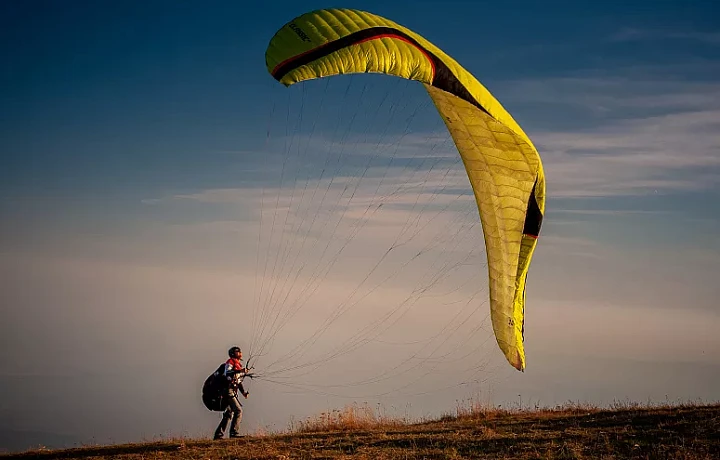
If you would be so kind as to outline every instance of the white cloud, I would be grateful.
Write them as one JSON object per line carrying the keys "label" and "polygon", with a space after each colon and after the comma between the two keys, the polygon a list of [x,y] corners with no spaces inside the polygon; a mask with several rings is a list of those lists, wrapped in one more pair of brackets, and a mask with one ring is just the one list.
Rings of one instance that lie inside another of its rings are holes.
{"label": "white cloud", "polygon": [[611,35],[608,39],[614,42],[647,41],[653,41],[666,39],[685,40],[690,40],[715,45],[720,44],[720,33],[715,32],[680,31],[658,30],[626,27]]}
{"label": "white cloud", "polygon": [[173,196],[172,199],[181,200],[189,200],[204,203],[237,203],[246,200],[252,192],[251,190],[238,188],[226,188],[222,189],[209,189],[190,194],[181,194]]}
{"label": "white cloud", "polygon": [[[717,83],[682,81],[645,76],[641,78],[618,77],[562,78],[513,82],[512,101],[517,105],[541,103],[558,118],[557,126],[565,126],[564,107],[573,117],[573,124],[582,119],[582,129],[575,127],[564,130],[528,131],[541,152],[547,172],[549,195],[557,197],[600,197],[708,190],[720,184],[720,87]],[[578,110],[585,110],[584,115],[578,116]]]}
{"label": "white cloud", "polygon": [[[675,67],[654,67],[642,66],[619,69],[614,69],[612,76],[597,70],[594,75],[572,76],[509,81],[503,84],[504,92],[508,94],[502,98],[519,107],[533,103],[549,104],[549,110],[554,115],[552,119],[561,122],[567,118],[563,113],[562,107],[587,109],[592,114],[613,115],[617,118],[626,119],[642,116],[644,111],[661,109],[668,113],[691,110],[702,111],[718,109],[720,105],[720,85],[714,81],[680,79],[676,76],[696,67],[710,74],[717,68],[718,62],[698,62],[694,65],[682,64]],[[596,126],[599,120],[588,118],[589,126]]]}
{"label": "white cloud", "polygon": [[[705,191],[720,184],[720,85],[714,82],[661,79],[656,71],[640,78],[625,76],[579,78],[575,77],[512,81],[504,84],[513,90],[500,91],[511,104],[520,107],[536,104],[548,105],[544,117],[557,118],[556,129],[534,131],[530,120],[524,127],[541,151],[548,177],[549,197],[599,197],[674,193],[678,191]],[[348,133],[343,142],[327,139],[319,131],[310,136],[299,132],[291,138],[277,137],[272,144],[283,153],[285,141],[300,148],[291,148],[285,173],[284,188],[297,187],[296,201],[304,191],[303,200],[308,200],[317,184],[321,198],[331,176],[337,193],[348,185],[347,194],[334,195],[343,204],[355,188],[354,180],[363,175],[362,192],[353,198],[353,203],[362,203],[379,177],[385,178],[379,196],[400,184],[424,183],[424,175],[436,157],[441,159],[427,179],[431,190],[439,185],[442,172],[451,164],[454,168],[455,184],[468,187],[456,154],[446,132],[372,136]],[[258,174],[252,173],[246,189],[214,189],[159,198],[149,197],[147,204],[160,204],[169,200],[186,200],[209,203],[253,202],[256,209],[261,198],[254,181]],[[267,163],[266,198],[272,200],[276,196],[282,162],[273,160]],[[577,110],[585,111],[583,129],[577,129]],[[284,189],[279,201],[289,206],[289,195]],[[286,153],[255,155],[265,161],[269,155],[276,159]],[[328,167],[322,167],[329,152],[331,160]],[[568,127],[567,118],[573,118],[574,127]],[[316,182],[322,169],[323,182]]]}
{"label": "white cloud", "polygon": [[631,210],[622,210],[604,209],[600,210],[596,209],[557,209],[552,211],[555,213],[568,214],[614,216],[627,215],[660,215],[671,214],[672,212],[668,210],[641,210],[637,209]]}
{"label": "white cloud", "polygon": [[626,121],[618,121],[591,131],[536,133],[534,137],[541,150],[548,178],[549,195],[561,197],[592,197],[615,196],[682,191],[697,191],[713,188],[720,182],[720,110],[684,113]]}

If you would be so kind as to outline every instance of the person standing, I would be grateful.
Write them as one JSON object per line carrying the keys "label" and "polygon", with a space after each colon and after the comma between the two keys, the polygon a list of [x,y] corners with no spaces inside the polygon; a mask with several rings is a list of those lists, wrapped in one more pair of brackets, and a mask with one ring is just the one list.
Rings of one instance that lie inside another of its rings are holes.
{"label": "person standing", "polygon": [[235,346],[228,350],[229,359],[226,361],[223,374],[228,382],[224,398],[226,398],[227,404],[220,422],[215,432],[214,437],[215,440],[222,439],[229,425],[230,425],[230,438],[237,438],[241,437],[239,430],[240,423],[242,419],[242,407],[237,394],[241,394],[246,400],[249,394],[244,388],[242,384],[242,379],[248,372],[243,365],[242,360],[242,352],[239,347]]}

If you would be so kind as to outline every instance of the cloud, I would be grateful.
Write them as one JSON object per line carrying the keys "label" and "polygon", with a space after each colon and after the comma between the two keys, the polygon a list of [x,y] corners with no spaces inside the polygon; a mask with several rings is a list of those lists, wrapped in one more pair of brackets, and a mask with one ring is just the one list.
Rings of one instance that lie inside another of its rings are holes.
{"label": "cloud", "polygon": [[680,31],[656,30],[627,27],[619,30],[608,37],[608,41],[615,42],[650,41],[667,40],[687,40],[715,45],[720,45],[720,33],[716,32]]}
{"label": "cloud", "polygon": [[[220,189],[207,189],[196,193],[186,194],[180,194],[169,197],[169,199],[176,200],[185,200],[194,201],[202,203],[240,203],[256,196],[258,194],[249,189],[239,188],[224,188]],[[161,199],[155,199],[154,202],[159,202]]]}
{"label": "cloud", "polygon": [[700,191],[715,188],[720,182],[720,110],[674,114],[627,121],[618,121],[591,131],[575,132],[551,132],[537,133],[534,137],[544,159],[548,180],[548,195],[559,197],[598,197],[640,195],[686,191]]}
{"label": "cloud", "polygon": [[[720,163],[720,84],[710,79],[699,80],[681,79],[685,63],[658,69],[647,69],[638,77],[634,68],[614,68],[586,77],[575,76],[508,81],[499,85],[503,98],[514,114],[530,113],[522,124],[540,150],[547,172],[549,197],[609,197],[706,191],[719,185]],[[242,187],[199,190],[146,199],[143,203],[155,205],[176,201],[222,204],[251,203],[257,209],[263,196],[250,189],[264,187],[267,197],[274,197],[282,180],[283,190],[280,201],[290,206],[286,190],[291,187],[292,203],[303,202],[317,189],[321,200],[332,177],[332,196],[342,202],[351,195],[357,178],[363,177],[362,188],[374,186],[373,179],[384,178],[384,185],[424,183],[423,174],[433,167],[433,173],[453,168],[462,172],[454,146],[435,113],[430,115],[439,127],[437,131],[413,132],[408,121],[405,133],[383,131],[381,124],[367,115],[364,105],[357,111],[377,125],[362,132],[359,126],[324,130],[320,127],[293,128],[288,137],[282,126],[276,126],[265,153],[243,154],[244,166],[248,172],[241,177]],[[716,62],[695,63],[708,74]],[[644,32],[627,31],[628,38]],[[353,203],[361,203],[361,194],[353,198]],[[328,120],[328,127],[335,128],[334,120]],[[434,173],[429,180],[439,178]],[[428,107],[428,115],[435,109]]]}
{"label": "cloud", "polygon": [[613,209],[558,209],[553,211],[553,213],[569,214],[590,215],[612,216],[627,215],[660,215],[671,214],[672,212],[668,210],[663,211],[661,210],[641,210],[637,209],[633,210]]}
{"label": "cloud", "polygon": [[[251,211],[258,219],[262,208],[261,256],[277,259],[285,273],[296,273],[298,259],[306,264],[301,276],[310,276],[317,267],[336,269],[332,258],[341,252],[345,262],[389,249],[395,235],[401,234],[404,241],[423,228],[407,249],[417,250],[430,241],[442,241],[441,232],[481,232],[461,226],[477,219],[465,173],[450,145],[437,133],[383,136],[382,142],[372,141],[372,136],[348,136],[342,155],[327,146],[338,146],[319,132],[310,138],[294,137],[297,145],[309,145],[306,156],[289,159],[282,190],[279,186],[281,152],[268,163],[274,180],[265,182],[263,191],[251,180],[237,188],[207,189],[150,199],[152,203],[229,204]],[[594,76],[516,82],[515,102],[527,103],[555,103],[556,129],[528,131],[541,152],[547,174],[549,198],[610,198],[652,195],[667,196],[681,192],[713,192],[720,182],[720,85],[704,82],[684,82],[647,78],[635,81],[624,76],[605,79]],[[606,245],[597,242],[598,230],[581,240],[566,237],[572,231],[585,231],[585,227],[562,228],[564,224],[585,224],[590,216],[662,215],[673,210],[658,211],[615,209],[616,200],[599,209],[584,209],[576,203],[564,212],[574,219],[549,219],[541,250],[557,256],[611,261]],[[587,117],[581,127],[565,124],[560,115],[570,107],[587,107],[590,113],[603,113],[603,117]],[[226,210],[220,207],[211,227],[188,223],[199,233],[210,229],[234,232],[235,222],[227,222]],[[316,175],[328,153],[332,164],[340,159],[352,167]],[[453,249],[437,244],[434,250],[450,251],[455,256],[468,248],[461,246]],[[430,154],[424,140],[435,139],[435,151]],[[422,218],[435,212],[440,214],[436,221]],[[548,213],[563,211],[557,202]],[[429,161],[436,153],[440,161]]]}
{"label": "cloud", "polygon": [[[658,69],[646,69],[638,74],[628,75],[628,68],[606,70],[598,75],[524,80],[506,83],[510,88],[508,101],[520,113],[529,112],[530,116],[523,124],[541,153],[548,178],[548,192],[551,197],[609,197],[707,191],[715,188],[720,182],[720,86],[713,81],[677,78],[686,70],[680,65]],[[716,63],[710,62],[703,67],[707,75]]]}
{"label": "cloud", "polygon": [[[650,67],[639,66],[608,70],[598,70],[595,75],[569,76],[552,78],[526,79],[507,82],[503,85],[507,94],[503,99],[522,110],[526,106],[538,105],[546,108],[545,117],[550,112],[554,123],[564,122],[567,118],[563,113],[569,110],[583,110],[571,115],[580,115],[588,128],[611,119],[630,119],[648,116],[689,111],[710,111],[720,109],[720,85],[712,79],[704,80],[681,78],[688,70],[695,67],[683,63],[672,66]],[[718,62],[706,62],[696,65],[710,75],[718,67]]]}

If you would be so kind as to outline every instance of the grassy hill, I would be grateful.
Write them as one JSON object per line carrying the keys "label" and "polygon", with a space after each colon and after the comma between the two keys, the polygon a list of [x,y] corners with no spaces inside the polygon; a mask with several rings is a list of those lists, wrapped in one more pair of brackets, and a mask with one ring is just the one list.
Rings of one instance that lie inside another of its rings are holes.
{"label": "grassy hill", "polygon": [[181,439],[155,443],[89,447],[54,451],[33,451],[0,457],[4,460],[12,458],[33,459],[117,459],[132,460],[163,459],[167,460],[192,459],[328,459],[335,458],[368,459],[458,459],[462,458],[573,459],[621,458],[662,459],[720,459],[720,404],[646,407],[623,407],[608,409],[580,406],[567,406],[550,409],[520,410],[489,409],[480,407],[458,408],[455,414],[436,420],[413,423],[380,417],[367,408],[349,407],[344,410],[325,413],[301,423],[286,433],[254,435],[239,439],[217,441]]}

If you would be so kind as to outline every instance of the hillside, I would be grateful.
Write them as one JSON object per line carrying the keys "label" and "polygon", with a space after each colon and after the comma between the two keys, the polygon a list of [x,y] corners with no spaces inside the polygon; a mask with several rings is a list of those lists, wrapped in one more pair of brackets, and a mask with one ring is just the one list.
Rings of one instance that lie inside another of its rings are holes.
{"label": "hillside", "polygon": [[81,458],[138,460],[157,459],[175,460],[184,459],[324,459],[337,458],[370,459],[544,458],[571,459],[610,458],[693,459],[720,459],[720,404],[658,407],[630,407],[608,410],[575,406],[543,410],[518,410],[483,409],[459,410],[457,415],[420,423],[406,423],[369,416],[353,408],[326,414],[301,424],[291,433],[249,436],[238,440],[178,440],[156,443],[93,447],[53,451],[33,451],[0,457],[4,459],[77,459]]}

